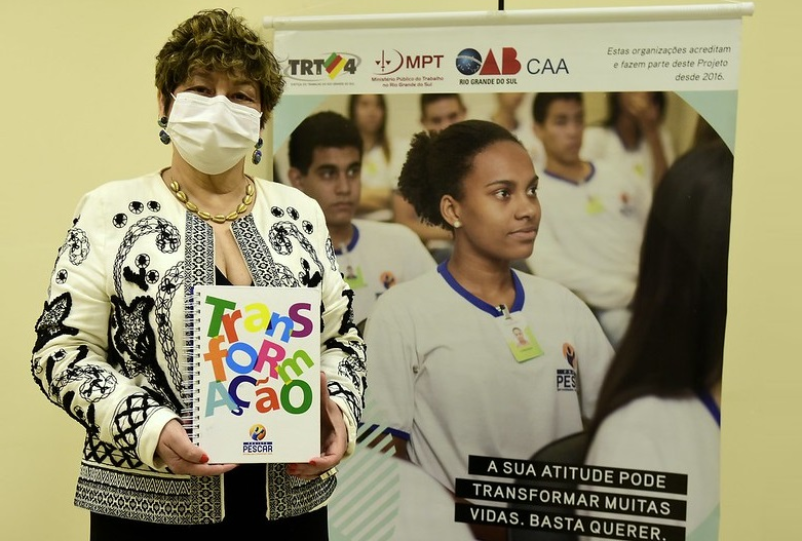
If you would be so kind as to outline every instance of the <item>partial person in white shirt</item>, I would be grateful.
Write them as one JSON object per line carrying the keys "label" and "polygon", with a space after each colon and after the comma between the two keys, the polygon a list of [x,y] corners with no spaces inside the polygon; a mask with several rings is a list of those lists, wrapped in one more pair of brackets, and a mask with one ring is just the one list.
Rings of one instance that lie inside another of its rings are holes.
{"label": "partial person in white shirt", "polygon": [[496,101],[496,106],[491,115],[489,120],[506,128],[518,138],[530,155],[537,171],[542,171],[545,166],[545,151],[541,142],[535,135],[530,121],[526,121],[519,118],[519,112],[526,96],[524,92],[501,92],[493,94]]}
{"label": "partial person in white shirt", "polygon": [[624,170],[653,190],[675,158],[674,146],[669,132],[663,123],[666,106],[666,94],[662,92],[610,92],[608,96],[608,116],[601,126],[588,127],[585,133],[581,153],[583,158],[590,161],[614,161],[622,165]]}
{"label": "partial person in white shirt", "polygon": [[317,201],[323,210],[333,247],[346,282],[353,292],[354,321],[358,324],[368,318],[374,304],[380,295],[397,284],[409,280],[434,268],[434,260],[414,233],[399,224],[388,224],[354,218],[361,193],[362,141],[359,132],[351,121],[336,113],[329,111],[314,114],[302,121],[290,136],[288,177],[293,185]]}
{"label": "partial person in white shirt", "polygon": [[546,167],[541,176],[539,195],[544,207],[539,234],[538,248],[528,260],[529,266],[535,274],[560,282],[582,298],[593,310],[614,347],[624,334],[630,319],[629,305],[634,294],[643,229],[651,197],[648,187],[609,162],[589,162],[580,158],[584,127],[583,99],[581,93],[538,93],[533,102],[534,132],[543,143],[546,153]]}
{"label": "partial person in white shirt", "polygon": [[[656,516],[634,519],[686,527],[686,539],[718,539],[720,416],[722,370],[727,304],[728,255],[733,165],[733,155],[723,143],[698,147],[677,160],[657,189],[644,240],[638,285],[633,304],[633,319],[606,376],[590,431],[591,442],[585,463],[592,465],[687,474],[687,510],[685,523],[667,522]],[[620,515],[609,518],[631,519]]]}
{"label": "partial person in white shirt", "polygon": [[358,218],[387,222],[393,220],[392,197],[409,142],[401,140],[391,140],[387,132],[388,114],[385,96],[380,94],[357,94],[349,96],[348,117],[358,129],[363,141],[363,153],[361,174],[362,188],[357,213]]}

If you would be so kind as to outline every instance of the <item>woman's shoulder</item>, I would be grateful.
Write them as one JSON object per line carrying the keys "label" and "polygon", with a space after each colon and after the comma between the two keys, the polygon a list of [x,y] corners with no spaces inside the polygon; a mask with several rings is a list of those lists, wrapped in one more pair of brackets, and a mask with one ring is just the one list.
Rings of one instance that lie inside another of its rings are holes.
{"label": "woman's shoulder", "polygon": [[159,172],[155,171],[138,177],[108,181],[87,192],[86,196],[95,197],[106,197],[115,196],[122,197],[132,193],[139,193],[144,195],[165,188]]}
{"label": "woman's shoulder", "polygon": [[411,244],[418,244],[423,245],[418,236],[408,227],[402,224],[390,222],[384,222],[362,219],[353,219],[352,224],[360,230],[360,235],[365,234],[382,239],[386,239]]}
{"label": "woman's shoulder", "polygon": [[679,397],[659,397],[652,394],[635,399],[611,413],[603,422],[600,428],[600,432],[609,430],[615,432],[621,429],[650,432],[656,430],[662,432],[671,432],[671,428],[675,427],[680,433],[689,431],[695,420],[706,422],[710,416],[701,400],[696,396],[690,393]]}
{"label": "woman's shoulder", "polygon": [[398,311],[402,310],[415,313],[420,312],[430,312],[432,303],[438,303],[440,298],[440,292],[444,291],[447,287],[445,280],[439,274],[436,268],[432,268],[431,270],[412,279],[395,285],[381,295],[378,299],[374,310]]}
{"label": "woman's shoulder", "polygon": [[180,206],[169,189],[165,185],[158,171],[141,176],[127,179],[108,181],[83,194],[79,200],[76,209],[76,215],[85,216],[94,216],[106,220],[108,213],[114,213],[114,227],[122,227],[129,217],[147,216],[153,213],[158,213],[164,210],[166,205],[173,204],[176,209]]}
{"label": "woman's shoulder", "polygon": [[526,294],[529,295],[545,296],[548,298],[552,298],[571,304],[577,303],[584,306],[584,302],[565,286],[555,281],[539,276],[530,273],[518,271],[513,271],[517,275]]}

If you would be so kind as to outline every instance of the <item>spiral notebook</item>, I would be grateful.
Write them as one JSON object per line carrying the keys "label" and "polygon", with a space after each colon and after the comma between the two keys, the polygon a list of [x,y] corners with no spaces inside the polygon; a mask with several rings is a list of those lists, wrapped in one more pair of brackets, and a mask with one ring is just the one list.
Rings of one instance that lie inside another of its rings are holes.
{"label": "spiral notebook", "polygon": [[217,286],[195,286],[191,299],[193,316],[187,334],[190,353],[190,369],[187,379],[185,425],[192,441],[203,449],[213,463],[307,462],[320,453],[320,291],[313,288],[296,288]]}

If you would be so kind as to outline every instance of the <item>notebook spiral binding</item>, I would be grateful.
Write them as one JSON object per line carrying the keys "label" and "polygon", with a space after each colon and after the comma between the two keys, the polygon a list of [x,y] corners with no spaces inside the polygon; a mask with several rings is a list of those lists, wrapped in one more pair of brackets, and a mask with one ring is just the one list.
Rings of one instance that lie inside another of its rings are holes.
{"label": "notebook spiral binding", "polygon": [[201,361],[200,349],[195,347],[195,341],[201,332],[199,320],[200,300],[193,289],[186,297],[186,305],[184,329],[185,333],[184,364],[183,385],[181,391],[181,396],[184,406],[181,412],[182,423],[191,441],[197,444],[197,434],[199,427],[200,407],[198,402],[199,398],[195,392],[200,375]]}

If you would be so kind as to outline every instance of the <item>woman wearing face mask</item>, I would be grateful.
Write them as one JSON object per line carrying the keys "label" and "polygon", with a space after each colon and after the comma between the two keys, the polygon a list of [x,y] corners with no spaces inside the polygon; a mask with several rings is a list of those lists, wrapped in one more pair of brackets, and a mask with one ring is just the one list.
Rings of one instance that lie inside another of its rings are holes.
{"label": "woman wearing face mask", "polygon": [[[365,359],[363,344],[351,322],[349,296],[336,264],[321,210],[313,201],[292,188],[245,176],[244,159],[261,159],[261,128],[280,96],[283,84],[275,58],[242,20],[221,10],[203,11],[179,25],[157,56],[156,83],[159,93],[159,139],[173,148],[171,166],[135,179],[106,184],[83,196],[55,265],[43,312],[37,323],[31,373],[45,395],[87,429],[75,503],[91,511],[91,540],[153,539],[250,531],[267,538],[327,539],[326,503],[336,486],[335,465],[353,448],[355,427],[361,413]],[[305,464],[219,465],[191,442],[180,421],[186,371],[185,326],[188,294],[196,284],[319,287],[322,296],[321,377],[321,453]]]}
{"label": "woman wearing face mask", "polygon": [[[531,255],[542,212],[536,193],[538,179],[527,151],[508,130],[488,121],[470,120],[452,125],[439,133],[416,135],[400,178],[399,189],[423,220],[454,232],[453,255],[432,272],[393,288],[381,296],[367,325],[366,340],[372,353],[369,388],[372,418],[393,434],[398,455],[407,456],[454,494],[457,478],[468,479],[469,455],[526,459],[536,450],[558,438],[582,430],[583,418],[593,414],[597,391],[613,351],[591,311],[574,294],[558,284],[511,269],[511,262]],[[475,525],[474,532],[478,539],[497,539],[501,532]]]}

